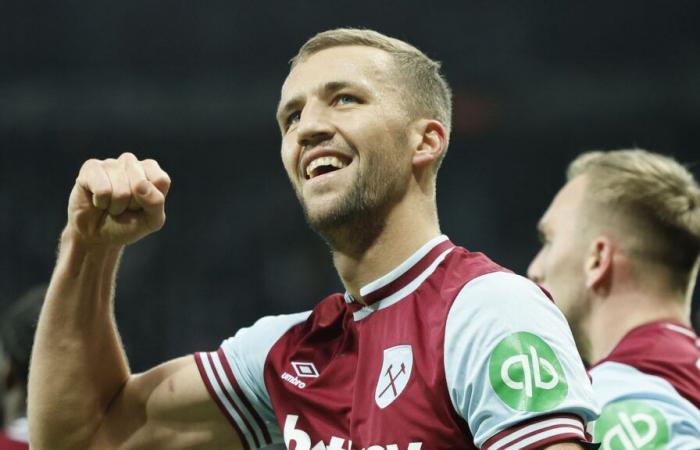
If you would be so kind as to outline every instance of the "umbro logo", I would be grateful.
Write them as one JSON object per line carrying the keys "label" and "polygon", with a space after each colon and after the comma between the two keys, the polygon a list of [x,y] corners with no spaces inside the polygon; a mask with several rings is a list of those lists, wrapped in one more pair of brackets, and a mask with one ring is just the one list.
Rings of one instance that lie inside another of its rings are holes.
{"label": "umbro logo", "polygon": [[320,375],[315,366],[312,362],[304,362],[292,361],[291,364],[298,377],[309,377],[316,378]]}
{"label": "umbro logo", "polygon": [[299,378],[315,378],[319,377],[319,373],[315,366],[312,362],[306,362],[292,361],[291,364],[296,376],[284,371],[281,376],[281,379],[301,389],[306,388],[306,383]]}

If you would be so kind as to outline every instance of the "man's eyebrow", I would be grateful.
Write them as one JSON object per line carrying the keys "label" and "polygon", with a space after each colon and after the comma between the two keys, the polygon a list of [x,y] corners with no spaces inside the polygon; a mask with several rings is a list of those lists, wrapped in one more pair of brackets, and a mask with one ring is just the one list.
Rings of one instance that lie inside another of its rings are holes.
{"label": "man's eyebrow", "polygon": [[[330,81],[323,85],[320,90],[325,96],[346,88],[352,88],[363,89],[360,84],[350,81]],[[303,96],[295,96],[283,104],[280,104],[276,115],[279,121],[289,112],[298,109],[303,105],[304,101]]]}
{"label": "man's eyebrow", "polygon": [[349,81],[333,81],[325,84],[323,88],[324,93],[328,94],[334,92],[350,87],[359,87],[359,84]]}

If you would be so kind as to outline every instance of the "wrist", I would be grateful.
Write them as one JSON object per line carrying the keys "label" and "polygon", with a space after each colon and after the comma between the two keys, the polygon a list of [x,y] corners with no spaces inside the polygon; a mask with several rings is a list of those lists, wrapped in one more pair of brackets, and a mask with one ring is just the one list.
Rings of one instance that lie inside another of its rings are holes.
{"label": "wrist", "polygon": [[75,277],[88,274],[92,274],[100,277],[104,274],[109,274],[115,270],[122,253],[125,246],[121,244],[109,243],[91,242],[87,240],[79,233],[74,230],[68,225],[62,232],[60,239],[57,267],[61,266],[68,270],[68,273]]}
{"label": "wrist", "polygon": [[59,249],[62,251],[69,248],[74,251],[97,256],[108,256],[111,254],[119,254],[124,249],[125,244],[113,242],[101,242],[88,239],[82,234],[76,230],[69,224],[63,230],[60,237],[60,245]]}

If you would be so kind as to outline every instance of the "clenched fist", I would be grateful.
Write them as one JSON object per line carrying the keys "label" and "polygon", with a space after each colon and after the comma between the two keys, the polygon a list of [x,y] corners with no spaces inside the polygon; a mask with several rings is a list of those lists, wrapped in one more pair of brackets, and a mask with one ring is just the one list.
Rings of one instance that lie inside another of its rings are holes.
{"label": "clenched fist", "polygon": [[131,153],[123,153],[118,159],[88,160],[83,164],[71,193],[68,208],[68,229],[85,244],[110,246],[130,244],[161,228],[165,221],[164,204],[171,182],[167,173],[153,160],[140,161]]}

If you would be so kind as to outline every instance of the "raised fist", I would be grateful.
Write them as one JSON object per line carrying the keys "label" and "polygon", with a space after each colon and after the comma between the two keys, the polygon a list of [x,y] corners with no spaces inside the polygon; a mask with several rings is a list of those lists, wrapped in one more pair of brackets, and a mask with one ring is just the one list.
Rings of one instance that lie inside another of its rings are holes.
{"label": "raised fist", "polygon": [[94,159],[86,161],[81,168],[70,196],[68,208],[68,229],[84,243],[98,245],[124,245],[132,243],[161,228],[165,221],[165,199],[170,187],[171,181],[167,173],[161,169],[157,162],[149,159],[140,161],[131,153],[124,153],[117,159],[98,160]]}

